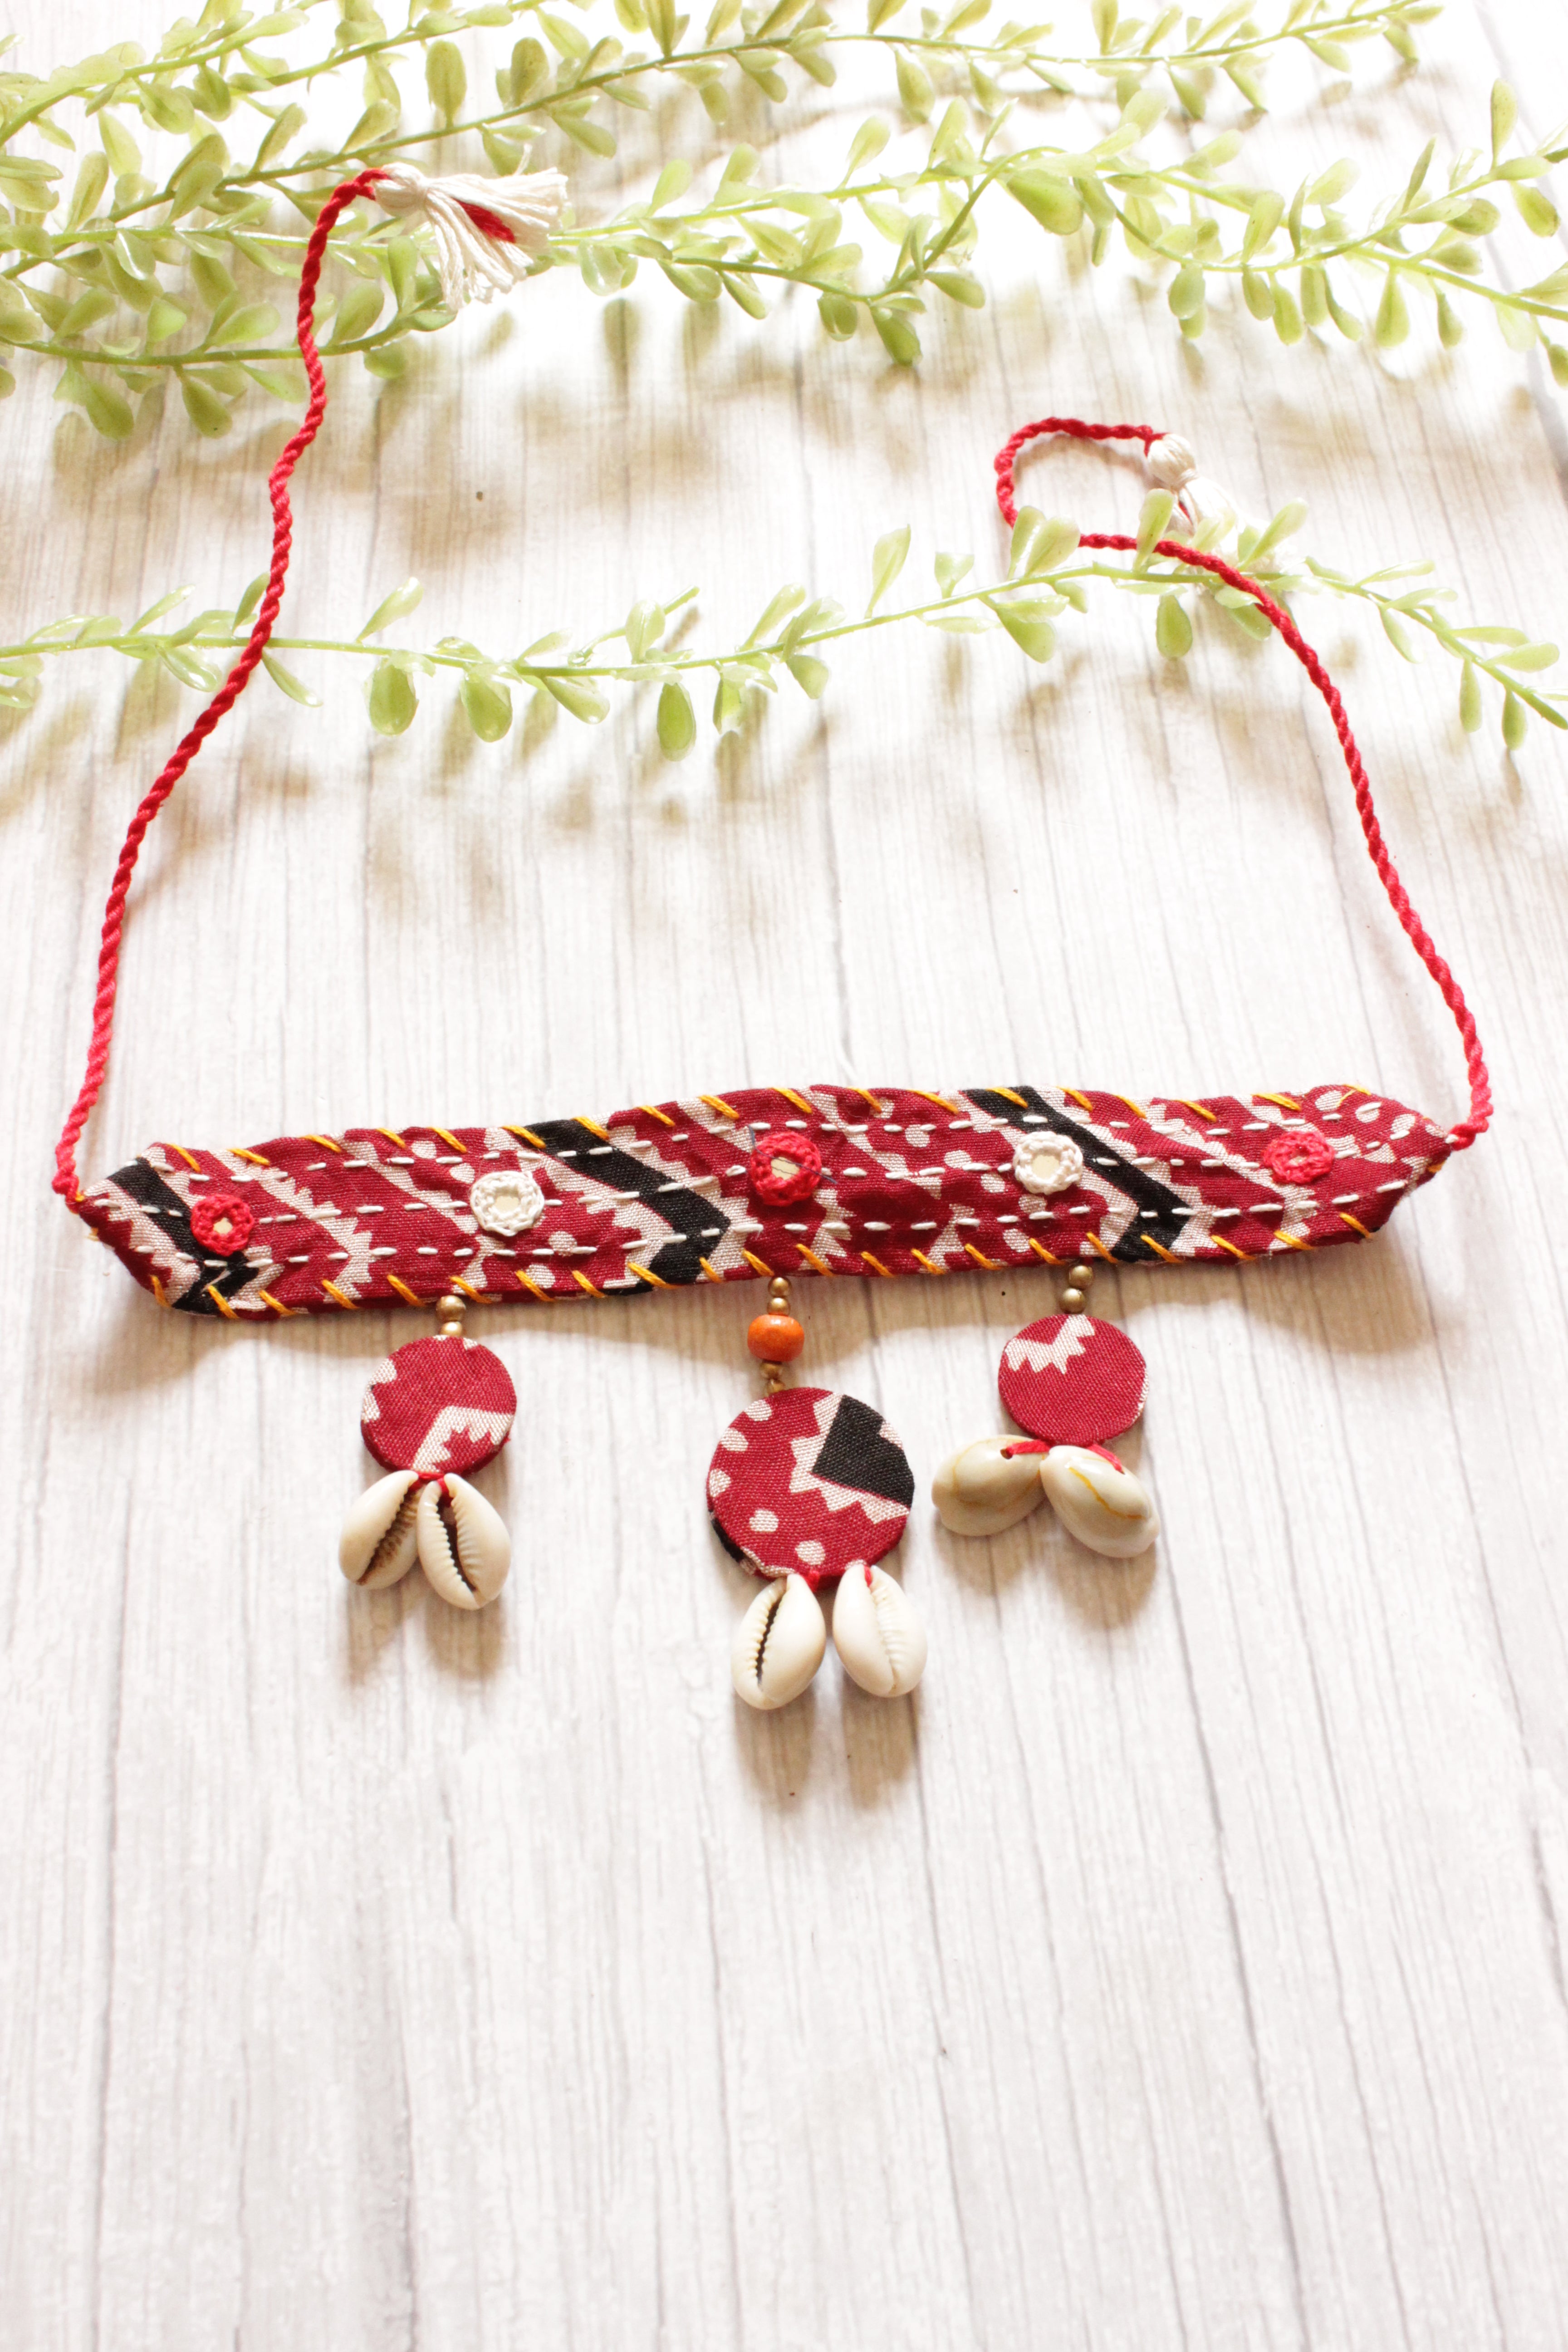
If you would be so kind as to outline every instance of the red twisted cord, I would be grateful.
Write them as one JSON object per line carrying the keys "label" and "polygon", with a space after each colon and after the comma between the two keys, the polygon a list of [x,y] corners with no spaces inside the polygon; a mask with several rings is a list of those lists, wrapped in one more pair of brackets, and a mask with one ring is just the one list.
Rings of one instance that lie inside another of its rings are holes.
{"label": "red twisted cord", "polygon": [[268,582],[248,640],[226,677],[195,721],[141,803],[125,835],[107,901],[102,929],[89,1047],[82,1086],[58,1139],[53,1188],[74,1208],[80,1195],[76,1160],[77,1145],[104,1082],[110,1050],[126,901],[142,843],[149,828],[205,740],[244,690],[263,656],[279,612],[291,549],[292,519],[287,486],[300,458],[317,436],[328,403],[325,377],[313,333],[314,301],[328,236],[346,206],[369,193],[384,174],[373,167],[337,187],[323,205],[308,242],[300,284],[296,334],[311,393],[303,420],[275,464],[268,482],[273,516],[272,558]]}
{"label": "red twisted cord", "polygon": [[[1274,626],[1325,702],[1352,783],[1356,808],[1371,860],[1396,917],[1450,1011],[1462,1041],[1470,1091],[1469,1116],[1447,1131],[1450,1150],[1467,1150],[1489,1129],[1494,1112],[1491,1085],[1474,1018],[1449,966],[1437,950],[1404,887],[1377,817],[1369,780],[1341,697],[1319,656],[1302,636],[1291,617],[1254,579],[1218,556],[1173,540],[1161,539],[1152,551],[1203,570],[1247,594]],[[1101,425],[1054,415],[1027,425],[1013,435],[994,459],[999,509],[1010,527],[1016,520],[1015,465],[1018,453],[1031,439],[1057,433],[1085,440],[1137,439],[1146,452],[1162,433],[1146,425]],[[1114,533],[1084,533],[1079,544],[1089,549],[1136,550],[1136,537]]]}

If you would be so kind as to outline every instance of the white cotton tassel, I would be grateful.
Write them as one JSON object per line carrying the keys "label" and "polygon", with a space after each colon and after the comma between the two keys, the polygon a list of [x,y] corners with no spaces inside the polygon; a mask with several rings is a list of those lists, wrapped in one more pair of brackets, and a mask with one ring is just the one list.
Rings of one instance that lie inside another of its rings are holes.
{"label": "white cotton tassel", "polygon": [[1218,543],[1234,534],[1239,516],[1235,499],[1218,485],[1199,474],[1195,454],[1184,436],[1170,433],[1157,437],[1148,447],[1145,463],[1151,485],[1175,492],[1178,508],[1196,533],[1206,532],[1207,543]]}
{"label": "white cotton tassel", "polygon": [[[387,165],[375,186],[376,201],[395,215],[427,221],[433,233],[443,300],[454,311],[468,300],[489,301],[495,293],[507,294],[528,275],[528,260],[542,251],[560,215],[567,182],[556,170],[492,179],[462,173],[430,178],[408,163]],[[501,224],[509,234],[502,237],[487,232],[485,215]]]}

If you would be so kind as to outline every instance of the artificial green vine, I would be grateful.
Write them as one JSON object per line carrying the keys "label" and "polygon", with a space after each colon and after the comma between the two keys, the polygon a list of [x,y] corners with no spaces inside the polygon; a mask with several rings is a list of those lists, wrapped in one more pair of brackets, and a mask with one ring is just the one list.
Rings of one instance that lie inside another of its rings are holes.
{"label": "artificial green vine", "polygon": [[[786,677],[815,700],[829,681],[824,650],[871,631],[910,622],[963,636],[1002,627],[1033,663],[1052,658],[1062,617],[1087,610],[1089,583],[1154,601],[1156,646],[1168,659],[1184,658],[1194,641],[1188,603],[1197,595],[1210,600],[1248,635],[1268,636],[1271,625],[1249,597],[1200,570],[1153,552],[1172,517],[1171,494],[1152,491],[1143,505],[1136,551],[1127,563],[1083,556],[1076,526],[1025,508],[1017,517],[1005,579],[984,586],[972,581],[973,558],[938,552],[933,561],[935,593],[892,613],[879,608],[904,569],[911,539],[908,527],[880,538],[872,555],[870,597],[858,617],[794,583],[780,588],[740,645],[715,652],[672,643],[668,625],[698,592],[635,604],[625,619],[574,648],[563,631],[542,637],[515,656],[489,655],[468,641],[447,636],[426,650],[372,642],[418,605],[422,590],[412,579],[385,597],[353,640],[274,636],[265,663],[277,687],[293,700],[312,706],[321,698],[280,660],[284,652],[355,656],[371,664],[365,685],[371,723],[384,736],[404,733],[417,714],[419,680],[450,674],[471,731],[487,743],[502,740],[513,726],[515,692],[531,693],[589,724],[607,716],[611,685],[657,694],[656,732],[666,757],[682,758],[698,740],[693,685],[712,688],[711,724],[720,737],[742,727],[761,695],[776,692]],[[1557,649],[1509,626],[1458,625],[1444,611],[1454,592],[1423,583],[1430,564],[1397,565],[1355,579],[1309,558],[1292,570],[1280,552],[1306,519],[1299,500],[1240,536],[1237,557],[1279,600],[1316,588],[1374,610],[1395,649],[1416,660],[1423,635],[1460,663],[1460,719],[1471,732],[1482,723],[1483,677],[1500,691],[1503,740],[1517,749],[1532,710],[1557,728],[1568,727],[1563,695],[1544,693],[1528,681],[1557,660]],[[255,579],[236,610],[208,609],[177,628],[158,627],[191,592],[173,591],[127,627],[114,615],[70,615],[0,651],[0,705],[30,708],[51,659],[101,649],[165,671],[189,689],[209,694],[242,644],[266,580]],[[1212,524],[1194,536],[1204,546],[1216,535]]]}
{"label": "artificial green vine", "polygon": [[[895,362],[920,358],[919,319],[932,298],[978,309],[986,297],[973,266],[986,219],[1010,196],[1051,236],[1081,239],[1097,264],[1119,243],[1161,283],[1184,335],[1202,333],[1211,302],[1233,293],[1288,345],[1320,327],[1394,346],[1412,331],[1411,295],[1429,301],[1443,342],[1459,340],[1465,297],[1489,308],[1512,349],[1544,340],[1554,376],[1568,383],[1568,352],[1548,331],[1568,323],[1568,270],[1516,291],[1489,278],[1479,247],[1508,200],[1537,236],[1552,235],[1558,215],[1538,183],[1568,145],[1510,153],[1517,110],[1506,87],[1493,92],[1488,147],[1438,169],[1430,142],[1398,194],[1347,215],[1354,164],[1342,160],[1291,193],[1230,174],[1245,154],[1244,131],[1227,125],[1193,152],[1153,139],[1164,116],[1196,122],[1224,100],[1261,110],[1272,59],[1300,50],[1337,76],[1369,40],[1411,64],[1434,0],[1286,0],[1266,26],[1238,0],[1205,18],[1168,6],[1145,18],[1094,0],[1079,44],[1058,45],[1049,26],[1013,23],[987,31],[990,0],[913,13],[911,0],[870,0],[863,22],[814,0],[718,0],[700,35],[669,0],[614,0],[615,32],[597,0],[500,0],[447,9],[412,0],[405,24],[391,30],[370,1],[329,0],[250,15],[239,0],[208,0],[200,16],[174,24],[152,58],[127,44],[42,78],[0,74],[0,343],[61,367],[57,389],[111,440],[131,434],[136,398],[173,377],[198,431],[224,433],[241,396],[302,397],[302,374],[265,283],[296,275],[307,229],[324,191],[354,170],[396,156],[488,161],[500,173],[539,159],[547,134],[603,158],[635,127],[626,165],[648,191],[605,219],[584,202],[540,265],[574,268],[595,294],[623,291],[647,265],[696,304],[728,299],[756,318],[792,285],[814,295],[826,333],[845,340],[868,322]],[[835,83],[838,53],[852,47],[880,60],[888,106],[858,121],[844,168],[822,185],[768,184],[756,142],[736,142],[713,166],[662,152],[650,118],[656,98],[683,90],[721,128],[743,106],[786,124],[793,93]],[[366,206],[339,231],[321,311],[324,348],[392,377],[405,364],[407,338],[447,322],[420,243]],[[327,144],[310,128],[353,77],[363,108],[345,137]],[[1039,135],[1069,100],[1100,112],[1100,134],[1072,146]],[[468,51],[503,34],[486,67],[495,96],[470,104]],[[77,152],[74,177],[31,144]]]}

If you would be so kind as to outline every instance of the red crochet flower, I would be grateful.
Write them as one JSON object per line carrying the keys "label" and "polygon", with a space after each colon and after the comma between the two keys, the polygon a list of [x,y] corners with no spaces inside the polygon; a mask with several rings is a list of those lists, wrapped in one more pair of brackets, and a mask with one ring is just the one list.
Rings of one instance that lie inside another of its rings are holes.
{"label": "red crochet flower", "polygon": [[1332,1164],[1334,1154],[1327,1137],[1313,1128],[1281,1129],[1270,1139],[1263,1156],[1267,1166],[1282,1182],[1309,1183],[1322,1176]]}
{"label": "red crochet flower", "polygon": [[822,1171],[822,1158],[817,1145],[807,1137],[795,1135],[784,1129],[761,1137],[749,1160],[749,1179],[752,1191],[770,1205],[786,1205],[804,1200],[815,1191]]}
{"label": "red crochet flower", "polygon": [[190,1213],[191,1230],[202,1246],[229,1255],[241,1250],[251,1235],[255,1221],[251,1211],[238,1196],[218,1193],[205,1194],[193,1205]]}

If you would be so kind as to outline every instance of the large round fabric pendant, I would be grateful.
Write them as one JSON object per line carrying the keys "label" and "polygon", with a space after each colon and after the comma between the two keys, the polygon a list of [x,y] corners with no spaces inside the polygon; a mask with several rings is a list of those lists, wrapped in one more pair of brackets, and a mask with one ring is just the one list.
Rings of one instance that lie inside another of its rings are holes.
{"label": "large round fabric pendant", "polygon": [[397,1349],[373,1374],[362,1405],[362,1433],[368,1451],[389,1470],[411,1470],[427,1476],[465,1474],[490,1460],[508,1441],[516,1413],[516,1390],[505,1365],[490,1349],[454,1333],[420,1339]]}
{"label": "large round fabric pendant", "polygon": [[1003,1348],[998,1385],[1003,1405],[1023,1430],[1050,1444],[1093,1446],[1128,1429],[1142,1412],[1147,1370],[1141,1351],[1121,1328],[1083,1313],[1046,1317],[1017,1332]]}
{"label": "large round fabric pendant", "polygon": [[747,1405],[721,1433],[708,1472],[707,1493],[713,1526],[730,1554],[760,1577],[798,1574],[814,1588],[857,1567],[865,1570],[896,1546],[904,1529],[914,1494],[913,1477],[902,1444],[874,1407],[846,1394],[816,1388],[784,1389]]}

